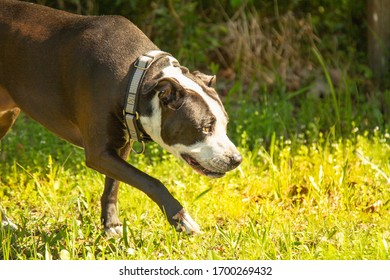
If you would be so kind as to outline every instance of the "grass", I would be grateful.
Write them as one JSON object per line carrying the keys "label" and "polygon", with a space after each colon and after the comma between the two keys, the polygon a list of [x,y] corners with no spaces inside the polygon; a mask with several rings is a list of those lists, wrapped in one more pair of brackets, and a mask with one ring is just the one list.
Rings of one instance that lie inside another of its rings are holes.
{"label": "grass", "polygon": [[[120,215],[126,228],[122,238],[114,239],[105,236],[100,225],[100,197],[103,186],[103,176],[85,167],[83,151],[67,144],[27,118],[21,116],[15,127],[1,143],[0,188],[1,205],[10,217],[19,227],[18,231],[0,230],[0,259],[258,259],[390,259],[390,135],[384,128],[361,131],[356,125],[346,137],[337,137],[332,129],[324,133],[306,126],[307,132],[288,137],[273,132],[265,144],[260,139],[254,123],[244,129],[246,110],[227,104],[230,114],[239,114],[230,129],[244,157],[241,169],[231,172],[221,179],[208,179],[197,174],[154,144],[148,145],[146,155],[132,155],[130,160],[135,166],[160,179],[183,204],[202,228],[203,235],[191,236],[176,232],[168,225],[158,207],[142,193],[131,187],[122,184],[119,203]],[[256,114],[249,101],[244,107],[256,117],[263,118],[265,111]]]}

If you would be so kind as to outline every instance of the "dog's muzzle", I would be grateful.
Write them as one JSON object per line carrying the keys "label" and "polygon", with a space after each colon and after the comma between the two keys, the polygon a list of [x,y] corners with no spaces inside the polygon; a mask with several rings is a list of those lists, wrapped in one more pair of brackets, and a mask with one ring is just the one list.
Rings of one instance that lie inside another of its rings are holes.
{"label": "dog's muzzle", "polygon": [[225,175],[225,173],[239,166],[243,159],[239,153],[235,153],[221,157],[212,158],[206,161],[201,162],[197,160],[192,156],[188,154],[184,153],[181,156],[187,164],[191,166],[194,170],[203,175],[214,178],[219,178]]}

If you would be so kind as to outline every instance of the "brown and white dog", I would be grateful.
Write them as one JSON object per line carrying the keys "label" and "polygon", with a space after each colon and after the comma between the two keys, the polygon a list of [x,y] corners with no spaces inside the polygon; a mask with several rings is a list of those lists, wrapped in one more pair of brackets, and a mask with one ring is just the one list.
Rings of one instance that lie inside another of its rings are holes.
{"label": "brown and white dog", "polygon": [[[120,181],[138,188],[149,196],[162,210],[171,224],[188,232],[199,232],[199,227],[160,181],[135,168],[126,161],[131,149],[131,123],[126,121],[132,112],[127,112],[126,104],[130,102],[135,111],[133,120],[140,141],[149,138],[177,157],[183,160],[199,173],[211,177],[220,177],[240,164],[242,158],[237,149],[226,135],[227,115],[214,88],[215,78],[198,72],[190,73],[187,68],[181,66],[175,58],[160,51],[131,21],[119,16],[80,16],[34,4],[11,0],[0,0],[0,140],[12,126],[21,110],[51,131],[74,145],[85,148],[86,165],[106,175],[104,191],[101,198],[102,210],[101,217],[105,230],[111,233],[120,233],[122,228],[117,212],[117,195]],[[136,102],[130,101],[129,85],[138,79],[137,69],[141,69],[142,78],[136,84]],[[146,68],[134,64],[143,58],[151,57]],[[3,223],[9,222],[4,215]]]}

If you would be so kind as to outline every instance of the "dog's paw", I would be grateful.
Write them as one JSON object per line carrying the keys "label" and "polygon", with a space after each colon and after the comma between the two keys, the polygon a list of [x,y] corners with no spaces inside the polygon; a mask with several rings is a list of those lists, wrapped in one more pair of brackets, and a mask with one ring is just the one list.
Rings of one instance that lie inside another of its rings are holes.
{"label": "dog's paw", "polygon": [[2,221],[2,228],[8,228],[13,231],[18,229],[18,228],[15,224],[10,221]]}
{"label": "dog's paw", "polygon": [[9,228],[11,230],[17,230],[18,228],[15,224],[10,221],[2,211],[0,213],[2,219],[1,226],[3,228]]}
{"label": "dog's paw", "polygon": [[105,232],[108,237],[112,237],[116,238],[121,237],[123,233],[123,229],[122,225],[118,225],[114,226],[105,228]]}
{"label": "dog's paw", "polygon": [[195,222],[187,212],[183,209],[171,218],[177,222],[176,230],[178,231],[182,231],[188,234],[200,234],[201,232],[199,225]]}

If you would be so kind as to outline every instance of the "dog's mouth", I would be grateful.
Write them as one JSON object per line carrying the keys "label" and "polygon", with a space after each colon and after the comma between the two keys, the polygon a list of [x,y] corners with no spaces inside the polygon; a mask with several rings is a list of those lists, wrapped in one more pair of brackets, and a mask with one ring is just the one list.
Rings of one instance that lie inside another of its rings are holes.
{"label": "dog's mouth", "polygon": [[196,160],[194,158],[187,154],[181,154],[181,156],[187,163],[189,165],[196,171],[202,175],[215,178],[219,178],[224,176],[226,174],[222,172],[217,172],[209,170],[205,168]]}

